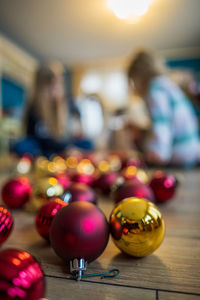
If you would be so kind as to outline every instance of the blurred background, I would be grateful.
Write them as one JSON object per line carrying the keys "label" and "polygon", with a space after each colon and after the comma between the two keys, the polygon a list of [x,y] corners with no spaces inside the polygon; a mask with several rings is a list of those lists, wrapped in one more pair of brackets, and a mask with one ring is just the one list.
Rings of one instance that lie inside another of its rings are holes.
{"label": "blurred background", "polygon": [[132,148],[131,142],[124,132],[121,134],[124,124],[124,119],[129,120],[141,128],[148,128],[150,124],[148,113],[142,99],[133,95],[130,91],[126,71],[133,52],[137,47],[145,47],[154,50],[163,57],[169,69],[170,76],[190,97],[195,104],[198,116],[200,82],[200,27],[199,23],[200,9],[200,0],[194,0],[66,0],[33,0],[0,0],[0,148],[1,154],[9,153],[12,144],[25,136],[24,114],[33,90],[35,73],[40,64],[59,61],[63,66],[63,73],[66,101],[69,114],[68,131],[68,136],[73,139],[79,137],[92,141],[96,148],[104,149],[125,148]]}

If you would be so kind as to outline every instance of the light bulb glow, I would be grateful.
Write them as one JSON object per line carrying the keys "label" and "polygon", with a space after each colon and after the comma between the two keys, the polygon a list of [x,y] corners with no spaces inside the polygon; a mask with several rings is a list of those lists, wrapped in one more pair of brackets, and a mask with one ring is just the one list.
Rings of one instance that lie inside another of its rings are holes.
{"label": "light bulb glow", "polygon": [[121,19],[136,19],[141,16],[145,14],[148,10],[152,1],[153,0],[107,0],[108,7],[112,10],[117,17]]}

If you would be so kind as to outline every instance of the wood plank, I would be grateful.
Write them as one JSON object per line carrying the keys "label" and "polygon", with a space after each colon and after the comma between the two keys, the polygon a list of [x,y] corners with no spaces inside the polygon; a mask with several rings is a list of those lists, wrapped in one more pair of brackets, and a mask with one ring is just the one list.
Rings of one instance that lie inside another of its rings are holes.
{"label": "wood plank", "polygon": [[148,300],[152,300],[156,299],[155,291],[125,287],[108,285],[96,284],[98,283],[78,282],[64,279],[50,278],[47,277],[46,280],[47,286],[46,297],[50,300],[67,300],[65,299],[74,300],[86,300],[91,299],[100,300],[104,299],[108,300],[135,299],[141,300],[145,299]]}
{"label": "wood plank", "polygon": [[200,295],[185,294],[181,293],[172,293],[159,291],[158,294],[158,299],[161,300],[196,300],[200,299]]}
{"label": "wood plank", "polygon": [[[137,259],[121,254],[110,239],[108,246],[103,254],[95,261],[90,264],[88,268],[89,273],[103,272],[113,268],[119,268],[121,272],[119,277],[112,279],[104,279],[94,278],[86,280],[96,285],[102,283],[106,286],[112,284],[119,286],[121,285],[125,288],[134,287],[171,291],[194,293],[200,293],[200,243],[199,234],[200,230],[199,215],[200,209],[199,192],[200,178],[198,170],[187,171],[182,172],[183,181],[175,198],[167,203],[159,206],[164,216],[166,224],[166,236],[162,245],[155,253],[147,257],[141,259]],[[37,257],[41,263],[46,275],[60,277],[58,280],[61,284],[71,277],[68,268],[62,260],[58,258],[48,244],[43,241],[37,233],[34,226],[34,216],[19,210],[20,211],[12,211],[15,219],[15,228],[7,242],[3,244],[3,248],[10,247],[17,247],[28,251]],[[104,198],[100,197],[99,205],[108,218],[113,207],[112,197]],[[1,184],[7,175],[5,170],[0,174]],[[162,296],[167,297],[165,294],[159,294]],[[8,172],[11,172],[9,168]]]}
{"label": "wood plank", "polygon": [[[108,280],[114,284],[119,284],[131,286],[160,289],[172,290],[183,292],[195,292],[200,293],[200,274],[199,270],[200,262],[199,252],[200,246],[200,240],[174,236],[170,237],[166,236],[163,245],[153,254],[147,257],[141,259],[137,259],[121,254],[119,250],[115,247],[111,239],[104,253],[95,261],[90,264],[87,271],[92,273],[101,272],[114,268],[119,268],[122,274],[117,278]],[[18,247],[30,252],[38,258],[42,265],[46,274],[69,278],[68,269],[61,259],[57,257],[48,244],[40,238],[34,227],[34,218],[23,212],[15,212],[15,230],[3,247]],[[91,281],[98,281],[101,279],[95,278]]]}

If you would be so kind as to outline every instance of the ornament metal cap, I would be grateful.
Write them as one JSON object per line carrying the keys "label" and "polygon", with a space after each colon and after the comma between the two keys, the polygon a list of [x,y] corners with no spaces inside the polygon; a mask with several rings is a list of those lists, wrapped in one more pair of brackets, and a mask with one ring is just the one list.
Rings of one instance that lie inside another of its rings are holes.
{"label": "ornament metal cap", "polygon": [[87,267],[87,263],[84,258],[79,259],[75,258],[76,259],[70,260],[70,271],[72,274],[74,279],[75,278],[77,280],[81,280],[83,273],[83,271],[86,271]]}

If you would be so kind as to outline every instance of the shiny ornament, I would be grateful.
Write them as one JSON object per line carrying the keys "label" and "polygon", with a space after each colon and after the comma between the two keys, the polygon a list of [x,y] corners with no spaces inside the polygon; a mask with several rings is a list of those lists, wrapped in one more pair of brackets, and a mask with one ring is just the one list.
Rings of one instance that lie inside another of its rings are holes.
{"label": "shiny ornament", "polygon": [[40,265],[35,258],[32,257],[28,252],[20,250],[14,249],[5,249],[0,251],[0,299],[3,300],[13,299],[14,300],[38,300],[44,297],[45,291],[45,281],[43,272]]}
{"label": "shiny ornament", "polygon": [[133,166],[137,168],[142,168],[144,167],[144,163],[138,158],[134,157],[136,158],[124,158],[122,161],[121,169],[128,168],[126,167]]}
{"label": "shiny ornament", "polygon": [[0,245],[2,244],[6,241],[10,234],[12,230],[14,223],[14,221],[10,212],[6,207],[0,205]]}
{"label": "shiny ornament", "polygon": [[72,177],[72,181],[75,182],[82,183],[87,185],[92,186],[94,182],[94,177],[92,175],[82,174],[76,174]]}
{"label": "shiny ornament", "polygon": [[79,201],[84,202],[90,202],[94,204],[96,204],[97,200],[96,194],[93,189],[92,189],[88,186],[82,183],[73,183],[67,191],[71,196],[70,201],[71,202]]}
{"label": "shiny ornament", "polygon": [[162,242],[164,237],[165,229],[164,221],[160,212],[156,206],[152,203],[138,198],[127,198],[116,206],[112,212],[110,216],[110,225],[112,237],[115,244],[120,250],[130,255],[137,257],[142,257],[150,254],[156,250]]}
{"label": "shiny ornament", "polygon": [[10,208],[19,208],[29,201],[31,195],[32,189],[31,185],[29,181],[26,177],[20,177],[18,178],[9,180],[3,187],[2,192],[2,199],[5,204]]}
{"label": "shiny ornament", "polygon": [[160,171],[156,171],[154,175],[149,184],[155,196],[156,201],[162,203],[163,203],[171,199],[175,194],[177,186],[177,182],[176,178],[172,175],[166,174],[164,172]]}
{"label": "shiny ornament", "polygon": [[58,183],[58,180],[54,177],[43,177],[45,178],[40,178],[36,180],[34,187],[34,195],[37,197],[41,197],[47,200],[52,197],[58,197],[62,195],[64,191],[64,189],[62,185]]}
{"label": "shiny ornament", "polygon": [[58,198],[56,198],[54,199],[49,201],[42,206],[37,213],[35,220],[36,228],[38,232],[44,239],[49,240],[49,235],[51,223],[52,223],[53,219],[59,210],[65,206],[69,204],[65,202]]}
{"label": "shiny ornament", "polygon": [[85,262],[91,262],[101,255],[107,245],[109,236],[109,226],[105,216],[101,210],[91,203],[85,202],[74,202],[60,210],[54,218],[50,231],[50,238],[51,244],[57,255],[64,259],[66,261],[71,261],[71,271],[75,269],[81,271],[86,269]]}
{"label": "shiny ornament", "polygon": [[102,193],[107,194],[111,191],[112,185],[114,184],[118,177],[117,173],[113,172],[109,172],[101,175],[100,176],[96,181],[94,185],[94,187],[95,187],[101,191]]}
{"label": "shiny ornament", "polygon": [[47,202],[47,199],[45,197],[32,195],[32,196],[28,203],[25,204],[25,211],[31,213],[35,213],[39,210],[41,206]]}
{"label": "shiny ornament", "polygon": [[114,199],[115,203],[118,203],[124,199],[130,197],[134,197],[143,198],[148,200],[152,202],[154,202],[154,196],[152,191],[150,187],[144,184],[132,181],[133,180],[128,180],[130,181],[127,181],[123,184],[119,186],[116,190],[114,194]]}
{"label": "shiny ornament", "polygon": [[62,186],[65,191],[71,184],[71,180],[69,176],[67,174],[63,173],[60,173],[53,176],[57,179],[59,185],[60,184]]}
{"label": "shiny ornament", "polygon": [[145,183],[145,184],[149,182],[149,177],[147,173],[142,169],[137,168],[134,166],[130,166],[126,168],[122,171],[122,176],[123,176],[125,180],[131,180],[143,183]]}

